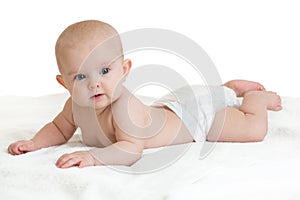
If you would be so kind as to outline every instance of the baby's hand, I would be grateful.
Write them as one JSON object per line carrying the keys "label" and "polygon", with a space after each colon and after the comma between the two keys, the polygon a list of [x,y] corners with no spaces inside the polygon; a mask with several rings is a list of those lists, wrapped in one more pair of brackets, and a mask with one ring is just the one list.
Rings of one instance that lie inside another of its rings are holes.
{"label": "baby's hand", "polygon": [[33,151],[37,150],[37,148],[35,146],[34,142],[31,140],[21,140],[23,141],[18,141],[14,143],[11,144],[8,148],[8,152],[13,155],[17,155],[22,154]]}
{"label": "baby's hand", "polygon": [[73,166],[77,166],[80,168],[81,168],[89,166],[93,166],[95,165],[95,161],[92,155],[87,151],[77,151],[70,154],[65,154],[58,159],[56,163],[56,166],[60,168],[68,168]]}

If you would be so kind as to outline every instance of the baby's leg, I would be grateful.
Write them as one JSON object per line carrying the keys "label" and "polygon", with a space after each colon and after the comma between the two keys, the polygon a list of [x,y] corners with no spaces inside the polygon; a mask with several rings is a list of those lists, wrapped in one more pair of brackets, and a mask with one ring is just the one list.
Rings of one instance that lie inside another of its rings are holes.
{"label": "baby's leg", "polygon": [[250,81],[244,80],[232,80],[222,84],[225,86],[229,88],[230,88],[235,91],[236,95],[239,97],[243,97],[245,93],[249,92],[250,91],[265,91],[265,89],[263,85],[257,82]]}
{"label": "baby's leg", "polygon": [[259,91],[252,91],[244,94],[244,99],[239,109],[228,107],[217,113],[216,114],[214,121],[210,130],[207,137],[207,141],[232,142],[255,142],[263,140],[267,132],[268,123],[267,114],[267,110],[277,111],[281,110],[281,100],[279,96],[273,92]]}

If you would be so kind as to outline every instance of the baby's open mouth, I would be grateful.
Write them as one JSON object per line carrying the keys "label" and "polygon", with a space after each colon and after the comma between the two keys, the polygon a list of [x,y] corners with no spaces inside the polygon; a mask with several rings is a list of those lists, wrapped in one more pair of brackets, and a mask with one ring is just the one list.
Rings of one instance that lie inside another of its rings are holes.
{"label": "baby's open mouth", "polygon": [[100,97],[104,95],[105,94],[96,94],[90,97],[90,98],[95,100],[96,99],[102,98]]}
{"label": "baby's open mouth", "polygon": [[101,94],[98,94],[94,95],[94,97],[97,97],[103,95]]}

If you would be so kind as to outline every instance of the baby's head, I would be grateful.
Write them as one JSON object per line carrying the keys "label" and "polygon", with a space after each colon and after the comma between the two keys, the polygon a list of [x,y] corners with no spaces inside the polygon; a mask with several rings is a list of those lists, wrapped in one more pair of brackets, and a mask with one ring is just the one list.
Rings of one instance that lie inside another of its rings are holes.
{"label": "baby's head", "polygon": [[62,74],[71,67],[67,61],[65,57],[67,53],[71,50],[72,51],[76,50],[81,52],[83,58],[88,56],[89,53],[97,46],[106,40],[113,37],[115,42],[114,50],[118,52],[121,56],[123,54],[122,45],[117,32],[112,26],[104,22],[93,20],[86,20],[88,21],[83,21],[75,23],[67,27],[61,34],[58,39],[56,43],[55,49],[55,53],[59,70]]}
{"label": "baby's head", "polygon": [[92,105],[98,107],[102,107],[110,103],[120,96],[123,79],[128,73],[131,67],[131,60],[124,60],[121,41],[117,31],[110,25],[101,21],[91,20],[76,23],[71,25],[64,30],[59,37],[56,44],[55,49],[57,64],[61,75],[57,75],[57,81],[69,91],[76,103],[84,105]]}

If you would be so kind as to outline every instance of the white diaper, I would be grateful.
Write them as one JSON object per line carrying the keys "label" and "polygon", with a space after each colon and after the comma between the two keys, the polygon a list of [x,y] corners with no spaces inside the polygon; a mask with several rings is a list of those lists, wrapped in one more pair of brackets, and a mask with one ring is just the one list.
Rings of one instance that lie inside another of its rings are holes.
{"label": "white diaper", "polygon": [[215,117],[215,113],[224,108],[228,106],[233,107],[239,107],[239,102],[234,91],[224,86],[207,86],[196,85],[192,86],[187,86],[174,91],[164,96],[160,99],[155,102],[151,105],[157,107],[166,106],[171,109],[174,113],[178,115],[193,137],[195,141],[205,141],[207,135]]}

